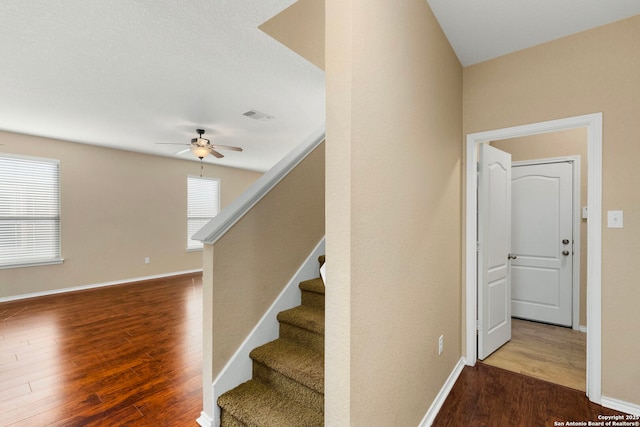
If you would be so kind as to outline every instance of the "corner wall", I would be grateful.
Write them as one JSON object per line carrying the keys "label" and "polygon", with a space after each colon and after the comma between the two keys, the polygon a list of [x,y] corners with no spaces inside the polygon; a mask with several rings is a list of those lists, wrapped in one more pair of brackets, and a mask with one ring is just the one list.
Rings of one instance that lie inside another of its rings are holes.
{"label": "corner wall", "polygon": [[[359,0],[327,0],[326,5],[327,144],[327,261],[325,383],[325,424],[335,426],[418,425],[461,355],[461,189],[462,69],[425,0],[411,0],[400,2],[367,2]],[[438,336],[444,334],[444,354],[438,356]]]}
{"label": "corner wall", "polygon": [[[0,152],[56,159],[60,161],[62,255],[64,264],[4,269],[0,269],[0,298],[145,277],[202,268],[202,251],[186,252],[187,175],[200,175],[200,166],[198,162],[174,159],[7,132],[0,132]],[[205,163],[204,176],[221,179],[221,207],[225,206],[263,174],[213,165]],[[144,257],[150,257],[150,264],[144,264]]]}
{"label": "corner wall", "polygon": [[[633,331],[640,330],[640,318],[636,315],[640,292],[637,279],[640,275],[640,200],[636,196],[640,181],[640,171],[638,167],[640,121],[640,15],[465,68],[464,73],[464,134],[599,112],[603,113],[603,182],[602,283],[602,396],[640,405],[640,367],[635,361],[640,351],[640,341],[634,338]],[[624,229],[606,229],[606,210],[624,210]]]}

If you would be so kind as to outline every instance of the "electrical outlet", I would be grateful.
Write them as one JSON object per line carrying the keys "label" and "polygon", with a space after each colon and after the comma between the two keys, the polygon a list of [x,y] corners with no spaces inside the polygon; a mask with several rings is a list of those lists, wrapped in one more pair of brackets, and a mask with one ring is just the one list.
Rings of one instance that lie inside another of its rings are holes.
{"label": "electrical outlet", "polygon": [[439,338],[438,343],[438,353],[440,356],[443,352],[444,344],[444,337],[442,334]]}
{"label": "electrical outlet", "polygon": [[146,263],[144,264],[148,264],[150,263],[150,259],[149,257],[145,257],[144,262]]}
{"label": "electrical outlet", "polygon": [[608,228],[623,228],[623,211],[621,210],[618,210],[614,211],[608,211]]}

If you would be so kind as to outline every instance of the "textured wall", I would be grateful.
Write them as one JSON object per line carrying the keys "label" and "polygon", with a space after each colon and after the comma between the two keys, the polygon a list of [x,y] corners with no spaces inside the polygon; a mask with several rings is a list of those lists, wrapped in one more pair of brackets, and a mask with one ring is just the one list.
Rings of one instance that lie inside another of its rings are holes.
{"label": "textured wall", "polygon": [[[461,186],[462,68],[425,1],[377,2],[335,0],[326,2],[327,144],[327,297],[325,405],[327,426],[418,425],[460,356],[461,222]],[[445,353],[438,355],[438,336],[444,333]]]}
{"label": "textured wall", "polygon": [[213,262],[205,259],[205,265],[211,265],[214,274],[204,273],[210,282],[203,283],[205,287],[212,287],[212,299],[204,302],[205,321],[212,309],[212,374],[214,379],[324,235],[324,143],[317,148],[226,233],[213,246],[213,250],[205,250],[205,256],[213,256]]}
{"label": "textured wall", "polygon": [[319,68],[324,70],[325,53],[324,0],[298,0],[285,10],[261,25],[260,29],[309,61]]}
{"label": "textured wall", "polygon": [[[640,342],[631,335],[640,329],[640,318],[637,313],[640,290],[637,279],[640,275],[640,265],[637,261],[640,251],[640,200],[636,196],[640,181],[640,171],[638,167],[640,122],[640,15],[469,67],[464,69],[464,133],[470,133],[598,112],[603,112],[603,164],[602,301],[602,395],[640,405],[640,369],[635,356],[640,353]],[[624,210],[624,229],[606,229],[606,210]]]}
{"label": "textured wall", "polygon": [[[1,152],[60,159],[62,256],[65,260],[63,264],[22,268],[0,269],[0,298],[12,296],[135,278],[201,268],[202,264],[202,252],[186,252],[186,231],[187,175],[200,175],[200,165],[196,162],[141,154],[19,134],[0,132]],[[204,176],[219,178],[221,182],[221,205],[225,206],[259,177],[260,173],[205,164]],[[144,264],[144,257],[150,257],[151,264]]]}

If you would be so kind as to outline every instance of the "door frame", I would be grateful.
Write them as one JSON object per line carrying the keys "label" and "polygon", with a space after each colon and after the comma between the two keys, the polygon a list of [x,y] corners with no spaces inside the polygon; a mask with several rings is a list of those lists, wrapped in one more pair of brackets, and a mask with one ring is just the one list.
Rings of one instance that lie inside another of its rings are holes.
{"label": "door frame", "polygon": [[580,234],[581,222],[581,178],[580,174],[581,160],[579,155],[573,155],[550,158],[532,159],[512,162],[512,166],[519,166],[540,165],[556,163],[570,163],[572,167],[572,226],[573,242],[572,249],[573,251],[572,262],[572,329],[577,330],[581,330],[581,325],[579,324],[580,314],[580,286],[581,238]]}
{"label": "door frame", "polygon": [[587,342],[586,393],[592,402],[600,404],[602,399],[601,386],[601,361],[602,357],[601,344],[601,271],[602,221],[602,112],[591,114],[469,134],[466,138],[465,169],[466,177],[465,244],[465,270],[466,360],[467,365],[474,366],[477,360],[477,271],[476,246],[477,226],[476,221],[477,189],[476,172],[477,156],[476,152],[477,144],[491,141],[584,127],[587,129],[588,175],[588,210],[589,214],[587,244],[588,249],[587,268],[587,324],[588,338]]}

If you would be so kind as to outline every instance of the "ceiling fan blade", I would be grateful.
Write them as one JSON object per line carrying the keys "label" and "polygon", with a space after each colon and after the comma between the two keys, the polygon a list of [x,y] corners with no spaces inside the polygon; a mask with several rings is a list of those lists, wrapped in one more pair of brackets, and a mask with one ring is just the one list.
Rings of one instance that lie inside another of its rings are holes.
{"label": "ceiling fan blade", "polygon": [[160,145],[181,145],[186,146],[184,145],[188,146],[192,144],[178,143],[160,143],[156,142],[155,144]]}
{"label": "ceiling fan blade", "polygon": [[214,156],[218,158],[222,158],[225,156],[223,155],[214,149],[210,147],[209,148],[209,152]]}
{"label": "ceiling fan blade", "polygon": [[240,147],[231,146],[223,145],[213,144],[214,147],[220,149],[224,149],[229,150],[242,152],[244,150]]}
{"label": "ceiling fan blade", "polygon": [[179,155],[187,152],[190,151],[190,148],[187,148],[180,150],[174,153],[174,155]]}

